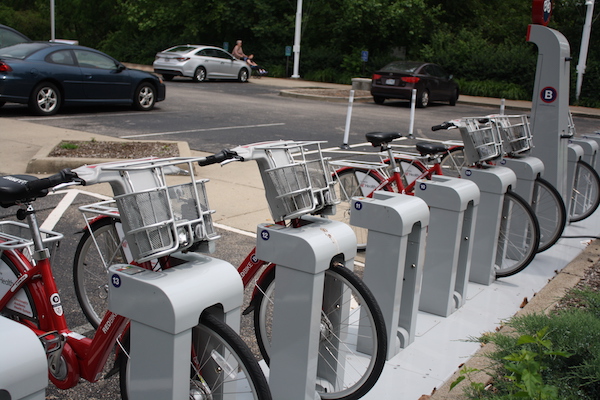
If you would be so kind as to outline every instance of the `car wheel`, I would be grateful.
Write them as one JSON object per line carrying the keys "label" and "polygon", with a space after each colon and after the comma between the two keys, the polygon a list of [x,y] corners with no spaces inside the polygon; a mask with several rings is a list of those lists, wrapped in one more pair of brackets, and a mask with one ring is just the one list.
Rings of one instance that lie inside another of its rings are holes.
{"label": "car wheel", "polygon": [[34,114],[47,116],[56,114],[61,106],[61,94],[57,87],[53,84],[48,82],[42,82],[35,87],[31,95],[29,102],[29,107]]}
{"label": "car wheel", "polygon": [[373,96],[374,101],[375,103],[380,105],[384,103],[385,99],[384,97],[378,96]]}
{"label": "car wheel", "polygon": [[133,101],[133,105],[134,109],[141,111],[147,111],[152,110],[154,106],[156,101],[156,91],[155,87],[151,84],[146,82],[142,82],[137,88],[134,95]]}
{"label": "car wheel", "polygon": [[168,74],[162,74],[163,79],[166,81],[172,81],[174,77],[174,75]]}
{"label": "car wheel", "polygon": [[247,69],[246,68],[242,68],[239,73],[238,76],[238,80],[241,82],[247,82],[248,80],[249,74]]}
{"label": "car wheel", "polygon": [[206,75],[206,71],[204,67],[197,67],[194,73],[193,80],[196,82],[202,82],[207,80]]}
{"label": "car wheel", "polygon": [[451,96],[449,101],[449,105],[451,106],[455,106],[457,102],[459,96],[458,91],[456,88]]}
{"label": "car wheel", "polygon": [[424,89],[420,94],[417,99],[417,107],[422,108],[424,108],[428,106],[429,102],[429,94],[428,90]]}

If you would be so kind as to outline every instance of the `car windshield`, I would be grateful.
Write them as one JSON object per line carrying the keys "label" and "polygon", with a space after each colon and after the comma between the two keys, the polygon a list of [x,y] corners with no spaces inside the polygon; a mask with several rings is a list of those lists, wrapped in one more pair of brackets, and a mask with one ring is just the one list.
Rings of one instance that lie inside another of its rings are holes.
{"label": "car windshield", "polygon": [[24,44],[18,44],[0,49],[0,57],[8,57],[20,59],[24,59],[39,50],[48,46],[46,43],[28,43]]}
{"label": "car windshield", "polygon": [[399,61],[390,63],[381,69],[382,72],[396,72],[409,74],[413,74],[423,63]]}
{"label": "car windshield", "polygon": [[0,48],[16,44],[18,43],[29,42],[29,39],[21,35],[10,30],[6,29],[0,27]]}
{"label": "car windshield", "polygon": [[182,53],[186,53],[195,49],[196,49],[196,47],[190,46],[179,46],[172,48],[165,51],[166,52]]}

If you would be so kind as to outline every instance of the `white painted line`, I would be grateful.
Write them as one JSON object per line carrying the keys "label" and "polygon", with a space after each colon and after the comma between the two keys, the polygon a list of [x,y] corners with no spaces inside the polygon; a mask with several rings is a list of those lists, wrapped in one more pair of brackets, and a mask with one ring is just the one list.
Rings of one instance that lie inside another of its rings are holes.
{"label": "white painted line", "polygon": [[170,135],[186,133],[199,132],[215,131],[226,130],[243,129],[254,128],[266,127],[281,126],[286,124],[284,123],[274,123],[270,124],[262,124],[239,126],[234,126],[213,128],[199,129],[187,130],[167,132],[158,133],[154,133],[134,135],[121,136],[120,138],[128,139],[130,138],[145,137],[153,136]]}
{"label": "white painted line", "polygon": [[254,238],[258,237],[257,236],[256,233],[246,231],[238,229],[238,228],[231,227],[224,225],[216,223],[213,223],[214,227],[225,230],[230,232],[239,234]]}
{"label": "white painted line", "polygon": [[70,191],[62,191],[59,193],[64,193],[65,195],[59,203],[49,215],[44,222],[44,223],[39,227],[43,229],[52,230],[58,222],[68,208],[72,203],[77,195],[79,191],[72,190],[74,191],[68,190]]}
{"label": "white painted line", "polygon": [[[19,121],[42,121],[40,120],[46,121],[64,119],[71,119],[92,118],[97,117],[101,118],[105,118],[105,115],[101,114],[84,114],[86,115],[68,116],[41,117],[18,118]],[[110,117],[121,116],[146,116],[147,114],[134,111],[133,112],[123,113],[114,113],[110,114],[109,113]],[[181,111],[164,111],[159,114],[172,113],[181,113]],[[153,114],[157,114],[154,111]]]}

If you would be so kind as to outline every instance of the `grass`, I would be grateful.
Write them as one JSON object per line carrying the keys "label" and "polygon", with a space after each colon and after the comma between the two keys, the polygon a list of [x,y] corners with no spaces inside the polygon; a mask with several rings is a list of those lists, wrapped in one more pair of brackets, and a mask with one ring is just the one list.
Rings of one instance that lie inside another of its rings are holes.
{"label": "grass", "polygon": [[567,306],[549,314],[532,314],[515,317],[508,322],[509,332],[504,331],[488,334],[478,338],[481,343],[494,343],[497,349],[487,354],[492,364],[483,371],[489,376],[491,384],[487,385],[469,379],[472,374],[481,371],[472,369],[463,369],[458,379],[453,383],[452,387],[464,379],[469,383],[465,390],[466,399],[526,399],[595,400],[600,398],[600,292],[593,289],[585,288],[572,290],[563,301]]}

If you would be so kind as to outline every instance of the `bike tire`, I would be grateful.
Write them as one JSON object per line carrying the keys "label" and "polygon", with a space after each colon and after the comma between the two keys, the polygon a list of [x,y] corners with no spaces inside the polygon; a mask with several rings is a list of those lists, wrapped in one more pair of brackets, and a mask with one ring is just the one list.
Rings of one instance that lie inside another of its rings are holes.
{"label": "bike tire", "polygon": [[530,205],[520,196],[510,190],[505,194],[501,214],[501,222],[497,245],[497,250],[495,268],[495,276],[499,278],[511,276],[521,271],[529,265],[536,255],[540,240],[540,227],[534,212]]}
{"label": "bike tire", "polygon": [[[318,366],[317,391],[322,399],[335,399],[350,400],[362,398],[375,384],[381,375],[386,359],[388,345],[383,315],[372,293],[362,281],[351,271],[340,264],[331,266],[325,273],[326,280],[324,294],[324,302],[327,306],[322,307],[322,316]],[[332,322],[334,313],[345,307],[336,301],[342,297],[335,294],[345,293],[348,289],[350,296],[345,296],[349,302],[354,301],[360,306],[354,308],[347,319],[339,322],[349,331],[343,346],[349,354],[345,360],[347,369],[354,371],[354,375],[360,377],[354,380],[332,383],[322,377],[336,368],[330,364],[336,359],[330,355],[338,352],[331,348],[331,339],[342,341],[336,336]],[[275,271],[267,277],[257,299],[257,305],[254,310],[255,331],[260,350],[265,362],[269,363],[273,297],[275,289]],[[368,347],[375,349],[370,355],[357,351],[349,351],[356,348],[358,336],[349,333],[357,331],[359,325],[368,327],[371,331],[361,337],[370,337]],[[337,298],[333,301],[325,299],[332,294]]]}
{"label": "bike tire", "polygon": [[[365,196],[370,194],[365,192],[361,187],[361,181],[365,182],[363,177],[371,179],[378,185],[382,182],[381,178],[371,170],[367,169],[353,168],[347,168],[335,173],[333,177],[338,183],[335,187],[337,198],[340,199],[340,203],[336,205],[336,214],[329,217],[330,219],[345,223],[352,228],[356,236],[358,249],[363,250],[367,247],[368,231],[367,229],[351,225],[350,220],[352,198],[358,196]],[[359,179],[356,175],[363,176]]]}
{"label": "bike tire", "polygon": [[571,199],[569,217],[569,222],[576,222],[587,218],[595,212],[600,203],[600,178],[598,174],[591,165],[584,161],[578,160],[576,168],[573,187],[571,194]]}
{"label": "bike tire", "polygon": [[[125,255],[121,247],[115,225],[118,220],[111,218],[101,218],[91,223],[91,229],[85,231],[79,242],[75,253],[73,265],[73,281],[78,302],[87,320],[96,329],[99,325],[108,307],[108,267],[114,264],[127,263]],[[94,243],[95,237],[98,247]]]}
{"label": "bike tire", "polygon": [[466,158],[463,146],[453,146],[445,153],[440,162],[440,166],[442,170],[443,176],[461,177],[463,167],[467,166]]}
{"label": "bike tire", "polygon": [[537,253],[542,252],[553,246],[560,238],[566,225],[567,219],[566,208],[561,196],[557,189],[547,181],[538,177],[534,183],[532,202],[532,207],[534,211],[540,227],[540,243]]}
{"label": "bike tire", "polygon": [[[201,374],[196,369],[194,362],[191,362],[189,399],[226,399],[251,398],[255,400],[272,400],[268,383],[257,361],[248,347],[234,330],[211,313],[206,311],[200,316],[200,324],[193,328],[192,341],[195,351],[191,356],[197,358]],[[120,386],[122,400],[129,400],[128,378],[130,371],[129,357],[124,355],[121,359],[120,368]],[[223,387],[227,387],[227,393],[222,392]]]}

